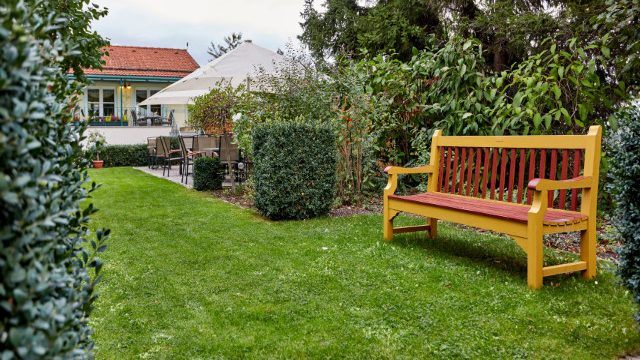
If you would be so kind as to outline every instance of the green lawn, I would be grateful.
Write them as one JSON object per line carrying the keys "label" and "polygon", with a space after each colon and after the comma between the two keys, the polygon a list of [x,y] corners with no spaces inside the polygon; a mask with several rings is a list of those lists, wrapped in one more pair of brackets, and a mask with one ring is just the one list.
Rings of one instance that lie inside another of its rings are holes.
{"label": "green lawn", "polygon": [[[567,358],[612,358],[625,352],[640,349],[640,335],[632,318],[635,308],[628,293],[618,285],[607,263],[602,263],[597,281],[584,282],[579,275],[550,278],[540,292],[527,289],[524,254],[509,240],[441,225],[437,242],[414,235],[401,235],[392,244],[382,241],[382,217],[375,215],[271,223],[252,212],[127,167],[93,171],[90,176],[104,186],[93,196],[99,211],[92,225],[112,228],[98,303],[92,317],[98,359],[151,358],[179,359],[240,358]],[[547,250],[550,263],[566,256]]]}

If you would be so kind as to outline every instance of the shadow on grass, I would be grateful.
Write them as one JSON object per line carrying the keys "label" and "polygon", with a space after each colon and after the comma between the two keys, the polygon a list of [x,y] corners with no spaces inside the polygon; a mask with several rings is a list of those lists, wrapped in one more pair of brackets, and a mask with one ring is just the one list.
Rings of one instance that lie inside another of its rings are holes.
{"label": "shadow on grass", "polygon": [[[446,223],[439,225],[438,237],[432,240],[423,232],[394,235],[394,241],[389,245],[412,248],[419,248],[425,252],[431,253],[435,252],[440,255],[455,258],[456,261],[471,262],[476,265],[487,266],[503,271],[526,281],[527,275],[527,255],[510,237],[477,232]],[[545,247],[545,266],[560,264],[576,260],[577,255],[562,252]],[[547,279],[559,280],[572,277],[580,277],[580,272],[559,275]]]}

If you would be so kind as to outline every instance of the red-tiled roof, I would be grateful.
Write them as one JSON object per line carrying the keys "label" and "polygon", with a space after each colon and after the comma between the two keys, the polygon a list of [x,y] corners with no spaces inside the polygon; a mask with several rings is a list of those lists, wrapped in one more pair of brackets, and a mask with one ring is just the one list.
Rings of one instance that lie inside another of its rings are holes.
{"label": "red-tiled roof", "polygon": [[109,55],[102,57],[106,62],[102,70],[90,69],[85,69],[86,75],[142,76],[167,77],[184,77],[200,67],[186,49],[160,48],[128,46],[120,46],[112,45],[107,48]]}

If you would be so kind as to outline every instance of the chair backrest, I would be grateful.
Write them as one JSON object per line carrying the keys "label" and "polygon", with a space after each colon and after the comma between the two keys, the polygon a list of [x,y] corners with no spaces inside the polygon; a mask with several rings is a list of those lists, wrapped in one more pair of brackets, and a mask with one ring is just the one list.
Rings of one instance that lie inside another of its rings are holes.
{"label": "chair backrest", "polygon": [[192,146],[194,137],[190,136],[179,136],[178,139],[179,139],[180,149],[183,157],[185,158],[188,156],[189,150]]}
{"label": "chair backrest", "polygon": [[194,138],[194,142],[193,149],[196,151],[201,151],[205,149],[218,148],[219,146],[219,137],[215,136],[207,135],[200,135]]}
{"label": "chair backrest", "polygon": [[147,144],[148,154],[151,155],[156,155],[158,151],[157,147],[157,138],[153,137],[148,137],[147,140]]}
{"label": "chair backrest", "polygon": [[160,146],[156,148],[159,150],[158,151],[157,155],[163,157],[169,157],[170,155],[171,146],[170,142],[170,138],[166,136],[162,136],[157,138],[159,142]]}
{"label": "chair backrest", "polygon": [[221,136],[219,141],[220,145],[220,149],[219,156],[221,162],[231,161],[232,162],[236,162],[240,160],[239,148],[237,143],[234,144],[232,136],[228,135],[226,136]]}
{"label": "chair backrest", "polygon": [[[597,185],[599,172],[601,133],[601,127],[595,126],[590,128],[589,135],[516,136],[442,136],[438,129],[432,138],[431,164],[436,170],[433,177],[436,181],[429,184],[429,191],[448,193],[523,204],[531,204],[533,192],[527,186],[530,180],[537,178],[560,180],[581,176],[591,176]],[[573,190],[562,190],[557,193],[549,192],[548,207],[578,211],[579,190]]]}

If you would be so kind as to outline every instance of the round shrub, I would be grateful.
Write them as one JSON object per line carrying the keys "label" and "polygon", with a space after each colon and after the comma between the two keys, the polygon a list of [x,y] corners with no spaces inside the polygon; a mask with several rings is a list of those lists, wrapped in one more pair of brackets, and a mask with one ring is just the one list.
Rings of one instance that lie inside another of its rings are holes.
{"label": "round shrub", "polygon": [[200,157],[195,160],[193,166],[193,183],[194,189],[201,191],[214,190],[221,189],[224,177],[224,170],[218,158],[208,157]]}
{"label": "round shrub", "polygon": [[326,214],[331,208],[335,194],[336,178],[336,142],[334,129],[328,125],[317,125],[285,122],[259,125],[253,131],[255,198],[255,205],[259,212],[272,219],[303,219]]}
{"label": "round shrub", "polygon": [[[636,302],[640,303],[640,108],[637,106],[625,109],[618,114],[619,128],[610,138],[609,143],[611,149],[611,167],[609,175],[612,179],[610,189],[616,203],[615,224],[623,240],[623,245],[621,253],[619,272],[625,286],[633,292]],[[640,321],[640,314],[635,318]]]}

